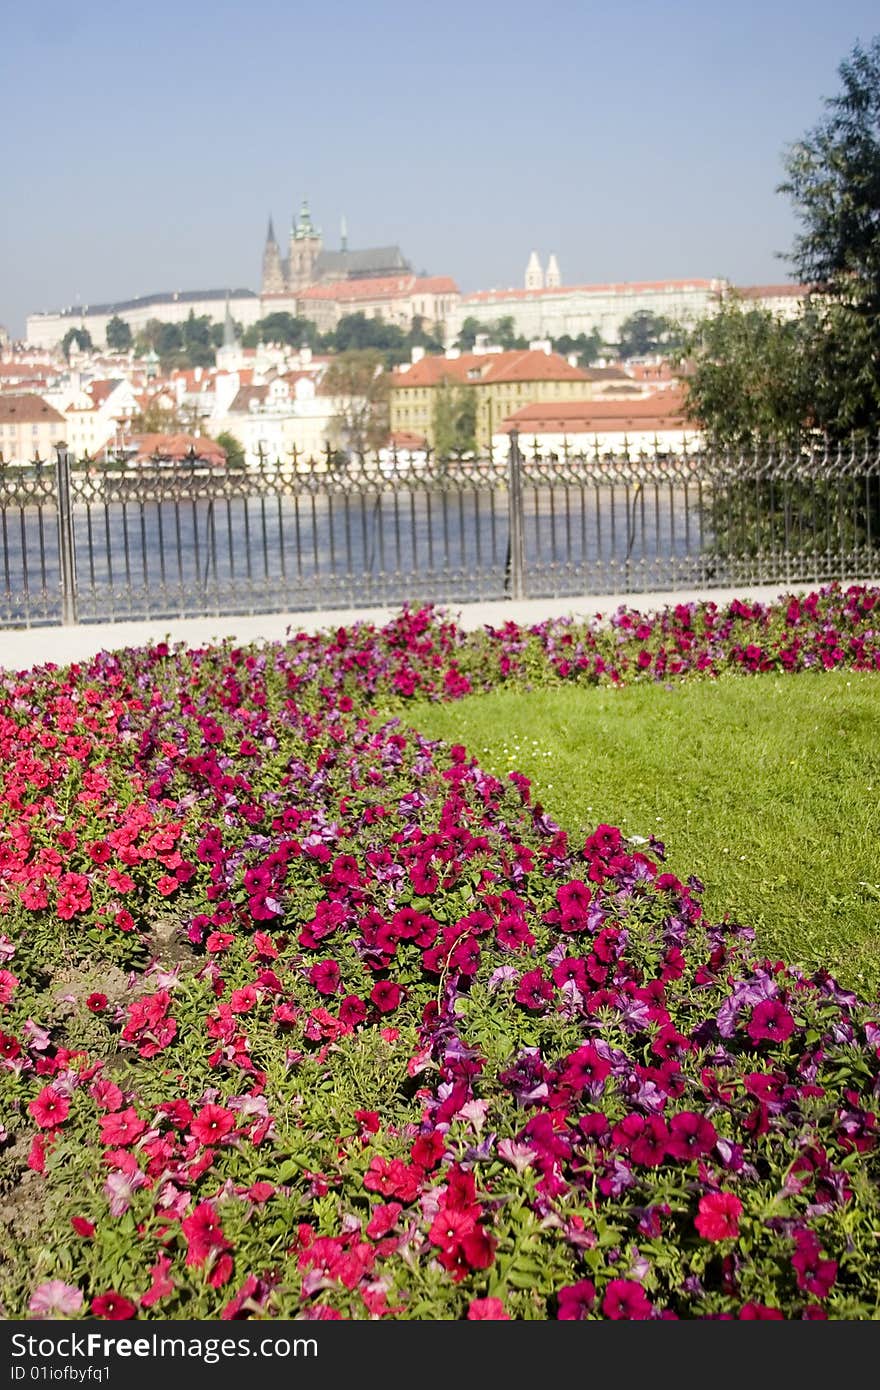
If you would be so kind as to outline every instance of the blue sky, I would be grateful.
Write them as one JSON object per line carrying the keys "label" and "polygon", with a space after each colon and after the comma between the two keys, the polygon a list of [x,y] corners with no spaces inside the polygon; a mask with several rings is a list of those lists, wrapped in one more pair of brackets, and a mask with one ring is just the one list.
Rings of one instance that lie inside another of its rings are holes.
{"label": "blue sky", "polygon": [[723,275],[741,283],[778,281],[788,273],[774,253],[789,249],[796,228],[789,202],[777,193],[783,149],[822,115],[822,98],[839,90],[839,61],[880,28],[876,0],[739,1],[736,6],[678,0],[460,2],[431,6],[387,0],[307,6],[294,0],[118,3],[15,5],[4,21],[0,58],[5,135],[0,171],[0,321],[21,334],[27,312],[179,288],[257,286],[267,213],[282,234],[304,194],[330,246],[338,245],[340,216],[347,215],[350,246],[398,243],[417,269],[454,275],[463,290],[521,283],[528,252],[556,253],[566,282]]}

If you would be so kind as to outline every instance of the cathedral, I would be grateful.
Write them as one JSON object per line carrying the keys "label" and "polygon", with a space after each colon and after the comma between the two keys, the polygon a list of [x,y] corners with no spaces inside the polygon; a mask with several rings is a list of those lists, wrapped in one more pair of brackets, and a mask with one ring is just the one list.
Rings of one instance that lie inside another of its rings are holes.
{"label": "cathedral", "polygon": [[287,248],[287,255],[283,257],[270,216],[263,255],[261,297],[280,295],[294,296],[306,289],[320,284],[359,279],[372,279],[413,273],[397,245],[361,250],[348,250],[345,219],[341,226],[340,250],[325,250],[320,229],[312,223],[307,200],[303,200],[298,219],[292,222]]}

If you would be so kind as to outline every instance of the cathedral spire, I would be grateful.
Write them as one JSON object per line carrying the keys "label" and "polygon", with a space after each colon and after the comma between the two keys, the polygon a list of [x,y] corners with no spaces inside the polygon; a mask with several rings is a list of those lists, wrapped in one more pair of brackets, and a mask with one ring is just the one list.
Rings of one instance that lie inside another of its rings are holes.
{"label": "cathedral spire", "polygon": [[267,245],[277,244],[274,229],[273,218],[271,214],[269,215],[266,242]]}
{"label": "cathedral spire", "polygon": [[345,215],[343,214],[340,225],[341,239],[341,251],[346,252],[348,248],[347,223]]}

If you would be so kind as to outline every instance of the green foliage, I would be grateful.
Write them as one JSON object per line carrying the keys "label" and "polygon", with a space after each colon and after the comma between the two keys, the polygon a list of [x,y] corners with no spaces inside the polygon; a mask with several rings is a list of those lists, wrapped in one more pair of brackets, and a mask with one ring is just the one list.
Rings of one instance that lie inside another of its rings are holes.
{"label": "green foliage", "polygon": [[234,435],[227,431],[222,431],[216,437],[216,442],[225,450],[227,467],[236,468],[244,467],[245,461],[245,453],[244,446]]}
{"label": "green foliage", "polygon": [[477,401],[475,392],[466,386],[444,379],[434,392],[433,436],[435,449],[441,459],[459,452],[475,451],[476,447],[476,413]]}
{"label": "green foliage", "polygon": [[598,330],[594,328],[589,334],[582,332],[576,336],[565,334],[553,340],[552,345],[554,351],[566,357],[573,353],[577,355],[579,367],[588,367],[601,355],[604,346],[602,338]]}
{"label": "green foliage", "polygon": [[296,349],[307,347],[314,349],[317,345],[319,336],[316,326],[309,320],[294,316],[287,312],[275,312],[266,316],[247,329],[242,336],[243,347],[254,348],[261,343],[279,343]]}
{"label": "green foliage", "polygon": [[323,390],[336,401],[335,423],[347,446],[357,453],[381,447],[387,442],[389,427],[389,375],[385,372],[383,354],[374,348],[341,352],[327,367],[322,384]]}
{"label": "green foliage", "polygon": [[626,359],[633,357],[668,353],[674,350],[680,342],[680,333],[670,321],[664,317],[647,310],[639,310],[627,318],[620,327],[618,352],[621,358]]}
{"label": "green foliage", "polygon": [[484,322],[468,316],[463,322],[456,344],[462,351],[472,351],[477,335],[487,335],[490,341],[504,350],[527,349],[529,340],[521,335],[516,335],[514,315],[504,315],[491,322]]}
{"label": "green foliage", "polygon": [[687,337],[680,352],[692,365],[686,381],[686,413],[701,425],[713,448],[749,448],[756,438],[789,442],[801,439],[808,416],[812,382],[804,352],[802,329],[797,321],[782,322],[768,310],[749,308],[736,294],[726,298],[715,315],[701,321]]}
{"label": "green foliage", "polygon": [[132,347],[133,337],[130,325],[115,314],[108,322],[106,330],[106,345],[112,351],[127,351]]}

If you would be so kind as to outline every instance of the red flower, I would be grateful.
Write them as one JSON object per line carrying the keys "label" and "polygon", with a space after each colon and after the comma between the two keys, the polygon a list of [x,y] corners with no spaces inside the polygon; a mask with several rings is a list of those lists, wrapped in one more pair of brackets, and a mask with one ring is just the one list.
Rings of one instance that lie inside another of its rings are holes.
{"label": "red flower", "polygon": [[101,1142],[107,1146],[126,1146],[134,1143],[144,1133],[146,1126],[131,1106],[125,1110],[104,1116],[99,1121],[101,1132]]}
{"label": "red flower", "polygon": [[323,995],[331,995],[337,992],[341,977],[340,967],[335,959],[325,959],[314,964],[310,969],[309,976],[311,982],[319,993]]}
{"label": "red flower", "polygon": [[704,1239],[715,1241],[737,1237],[739,1233],[739,1219],[743,1210],[742,1202],[732,1193],[722,1191],[708,1194],[700,1199],[695,1225],[698,1231]]}
{"label": "red flower", "polygon": [[366,1233],[375,1240],[383,1237],[395,1226],[403,1208],[400,1203],[393,1202],[385,1205],[380,1205],[373,1209],[371,1218],[366,1228]]}
{"label": "red flower", "polygon": [[233,1113],[224,1107],[209,1103],[205,1105],[191,1122],[190,1133],[204,1146],[217,1143],[234,1128],[235,1120]]}
{"label": "red flower", "polygon": [[510,1320],[509,1315],[505,1312],[502,1301],[496,1297],[488,1297],[471,1300],[467,1315],[467,1320]]}
{"label": "red flower", "polygon": [[107,1006],[108,1000],[105,994],[98,992],[94,992],[87,997],[86,1004],[88,1009],[94,1013],[101,1013]]}
{"label": "red flower", "polygon": [[94,1223],[82,1217],[73,1217],[71,1220],[71,1225],[75,1232],[83,1238],[90,1239],[93,1237],[96,1228]]}
{"label": "red flower", "polygon": [[91,1305],[92,1312],[95,1317],[107,1320],[128,1320],[134,1318],[137,1312],[136,1305],[118,1292],[111,1290],[104,1294],[93,1298]]}
{"label": "red flower", "polygon": [[554,988],[553,983],[545,978],[539,968],[523,975],[515,993],[515,1001],[531,1011],[542,1011],[553,997]]}
{"label": "red flower", "polygon": [[46,1129],[51,1129],[64,1123],[69,1113],[70,1103],[67,1097],[63,1095],[51,1085],[47,1085],[33,1101],[29,1104],[28,1108],[38,1127]]}
{"label": "red flower", "polygon": [[187,1265],[202,1265],[213,1251],[222,1252],[228,1247],[217,1212],[211,1202],[205,1201],[197,1205],[192,1214],[181,1222],[181,1227],[188,1242]]}
{"label": "red flower", "polygon": [[390,981],[381,981],[376,984],[371,992],[370,999],[381,1013],[388,1013],[394,1011],[400,1003],[403,992],[400,986]]}

